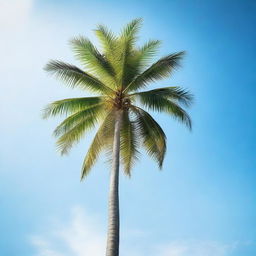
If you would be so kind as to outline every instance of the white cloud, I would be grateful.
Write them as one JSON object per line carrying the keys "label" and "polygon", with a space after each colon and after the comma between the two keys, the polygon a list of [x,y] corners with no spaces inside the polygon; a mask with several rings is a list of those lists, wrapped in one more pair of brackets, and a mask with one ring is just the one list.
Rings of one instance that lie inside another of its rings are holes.
{"label": "white cloud", "polygon": [[96,221],[88,216],[86,216],[84,212],[81,208],[77,207],[77,208],[73,209],[73,218],[69,226],[57,232],[60,238],[70,247],[71,251],[75,253],[75,255],[81,256],[86,255],[103,255],[104,251],[104,237],[100,231]]}
{"label": "white cloud", "polygon": [[37,256],[67,256],[71,255],[84,256],[89,255],[100,256],[104,255],[105,250],[104,245],[105,241],[103,233],[101,232],[95,219],[88,216],[84,212],[80,207],[75,207],[72,211],[71,218],[66,224],[60,223],[55,223],[51,229],[47,231],[47,235],[33,236],[31,239],[32,244],[34,245],[37,250]]}
{"label": "white cloud", "polygon": [[[71,217],[68,222],[55,224],[47,230],[45,234],[37,235],[32,237],[31,241],[37,252],[34,256],[69,256],[73,255],[82,256],[86,256],[90,255],[97,256],[102,256],[105,252],[105,235],[98,223],[96,218],[88,216],[81,207],[75,207],[72,211]],[[124,230],[122,232],[125,236],[125,241],[121,247],[121,255],[128,256],[138,256],[142,255],[155,256],[155,255],[162,256],[231,256],[234,251],[238,248],[250,245],[248,242],[244,243],[235,242],[228,244],[212,241],[200,241],[194,240],[178,241],[174,241],[164,244],[151,244],[143,247],[140,242],[138,247],[133,246],[139,242],[149,237],[143,232],[137,230],[135,232]]]}
{"label": "white cloud", "polygon": [[51,244],[47,241],[46,240],[39,237],[33,236],[31,239],[32,244],[36,247],[38,251],[37,256],[64,256],[64,255],[56,251],[55,251],[51,248]]}

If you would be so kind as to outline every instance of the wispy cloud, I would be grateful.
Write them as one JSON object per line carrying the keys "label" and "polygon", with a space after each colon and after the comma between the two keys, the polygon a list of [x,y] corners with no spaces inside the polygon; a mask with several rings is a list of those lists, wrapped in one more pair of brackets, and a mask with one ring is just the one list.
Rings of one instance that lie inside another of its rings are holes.
{"label": "wispy cloud", "polygon": [[66,223],[55,223],[47,232],[47,236],[46,234],[32,237],[31,240],[37,251],[37,256],[65,256],[74,255],[81,256],[90,255],[99,256],[104,255],[104,237],[95,219],[90,217],[79,207],[72,208],[71,219]]}
{"label": "wispy cloud", "polygon": [[[105,234],[99,226],[96,218],[87,215],[81,207],[76,207],[72,209],[71,217],[67,222],[63,223],[59,222],[54,224],[43,234],[33,236],[29,239],[35,248],[36,252],[35,256],[69,256],[73,255],[82,256],[86,256],[91,255],[96,256],[100,256],[104,255],[105,249]],[[146,239],[145,233],[137,230],[135,232],[129,231],[123,231],[127,240],[121,249],[123,255],[128,256],[137,256],[141,255],[156,256],[154,255],[163,256],[232,256],[235,251],[243,246],[248,246],[249,242],[246,243],[236,242],[226,244],[214,241],[201,241],[195,240],[177,241],[173,241],[163,244],[153,244],[136,248],[134,246],[133,240],[138,240],[138,237]],[[135,237],[128,234],[136,234]]]}
{"label": "wispy cloud", "polygon": [[33,236],[31,239],[32,244],[37,248],[37,256],[65,256],[61,253],[60,253],[52,248],[52,244],[47,241],[47,240],[40,237]]}

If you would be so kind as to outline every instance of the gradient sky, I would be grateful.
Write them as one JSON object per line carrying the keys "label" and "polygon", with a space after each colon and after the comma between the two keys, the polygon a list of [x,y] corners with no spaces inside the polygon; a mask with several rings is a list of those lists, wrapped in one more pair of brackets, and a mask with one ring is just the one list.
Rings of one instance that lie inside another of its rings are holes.
{"label": "gradient sky", "polygon": [[163,170],[159,172],[155,163],[144,155],[134,169],[131,180],[122,175],[120,183],[121,215],[121,256],[256,256],[256,137],[255,132],[256,120],[255,85],[256,1],[221,0],[209,1],[190,0],[150,1],[114,1],[12,0],[8,1],[0,0],[0,54],[1,58],[0,67],[2,92],[0,96],[1,133],[0,166],[0,255],[13,256],[97,256],[104,255],[107,218],[107,205],[109,166],[102,157],[84,183],[79,182],[81,164],[92,135],[75,147],[68,157],[60,157],[55,148],[52,132],[59,120],[42,120],[40,114],[43,107],[52,100],[84,95],[81,91],[68,89],[59,82],[45,74],[42,68],[49,59],[59,59],[78,64],[73,57],[68,44],[68,39],[80,34],[88,36],[95,42],[92,31],[99,22],[108,25],[116,32],[133,18],[142,17],[144,22],[139,43],[149,39],[159,39],[163,41],[160,55],[182,50],[187,51],[182,68],[170,78],[150,87],[180,85],[188,89],[195,94],[195,103],[189,112],[193,120],[193,133],[165,115],[154,115],[166,132],[168,139],[168,149]]}

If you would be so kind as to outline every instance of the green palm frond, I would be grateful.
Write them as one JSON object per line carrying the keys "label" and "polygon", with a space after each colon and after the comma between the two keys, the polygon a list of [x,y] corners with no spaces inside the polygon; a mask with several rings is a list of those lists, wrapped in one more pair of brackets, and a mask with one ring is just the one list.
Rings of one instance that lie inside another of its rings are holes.
{"label": "green palm frond", "polygon": [[115,86],[115,74],[114,70],[111,65],[104,56],[97,49],[91,42],[91,41],[84,37],[80,36],[71,40],[70,42],[75,53],[76,58],[91,72],[100,80],[104,80],[102,81],[110,86],[110,87],[114,88]]}
{"label": "green palm frond", "polygon": [[192,104],[193,100],[193,96],[190,92],[179,87],[163,87],[165,88],[160,88],[148,91],[141,92],[135,93],[130,95],[130,97],[140,98],[143,102],[147,102],[156,101],[159,99],[163,98],[176,101],[181,104],[182,104],[187,107],[188,107]]}
{"label": "green palm frond", "polygon": [[89,107],[86,109],[74,114],[67,118],[54,130],[54,135],[60,138],[57,141],[57,147],[61,154],[67,154],[73,145],[79,141],[83,136],[83,135],[90,130],[107,115],[108,109],[103,103]]}
{"label": "green palm frond", "polygon": [[92,97],[74,98],[70,98],[57,101],[54,102],[46,106],[46,107],[43,111],[42,115],[44,119],[49,117],[52,116],[72,114],[79,111],[83,110],[94,105],[99,104],[105,102],[107,102],[107,97],[101,96],[102,97],[98,96],[99,97]]}
{"label": "green palm frond", "polygon": [[155,40],[151,40],[141,47],[137,49],[132,49],[128,55],[126,59],[125,71],[125,75],[123,79],[123,86],[121,87],[125,88],[128,84],[132,82],[134,78],[138,75],[144,70],[147,65],[149,60],[153,57],[160,43],[160,41]]}
{"label": "green palm frond", "polygon": [[192,128],[192,124],[191,120],[189,116],[183,108],[178,105],[175,101],[162,96],[157,94],[151,94],[144,93],[140,94],[137,94],[136,97],[140,100],[141,104],[151,110],[159,112],[165,112],[169,114],[178,120],[183,123],[190,129]]}
{"label": "green palm frond", "polygon": [[142,22],[142,18],[138,18],[133,20],[126,25],[121,32],[120,37],[120,38],[125,40],[128,41],[133,42],[137,39],[137,35],[140,28],[141,28]]}
{"label": "green palm frond", "polygon": [[120,148],[121,157],[124,168],[124,172],[129,176],[131,175],[131,170],[133,166],[133,165],[138,158],[139,150],[138,152],[139,143],[138,136],[138,132],[136,131],[136,127],[134,121],[130,120],[129,113],[126,109],[123,114],[122,123],[121,133],[120,137],[121,141]]}
{"label": "green palm frond", "polygon": [[[103,49],[103,52],[106,57],[109,57],[110,54],[113,57],[116,46],[117,38],[113,33],[112,31],[111,31],[103,25],[98,25],[97,29],[94,30],[95,33],[100,42]],[[110,63],[113,61],[110,57]]]}
{"label": "green palm frond", "polygon": [[92,92],[96,92],[102,94],[113,94],[113,90],[104,84],[95,77],[83,71],[77,67],[73,65],[68,64],[61,61],[52,60],[45,66],[45,70],[56,76],[56,77],[60,79],[72,88],[77,87],[78,87],[85,90],[88,89],[92,91]]}
{"label": "green palm frond", "polygon": [[95,122],[93,121],[95,120],[91,120],[91,122],[87,122],[89,121],[87,120],[81,122],[76,125],[71,129],[60,137],[56,142],[58,151],[60,151],[61,155],[67,154],[74,144],[78,143],[88,129],[94,127]]}
{"label": "green palm frond", "polygon": [[118,43],[118,47],[116,50],[117,60],[116,64],[118,65],[117,76],[117,80],[118,82],[121,86],[121,88],[124,88],[127,83],[130,79],[129,78],[132,72],[131,73],[131,68],[133,68],[129,63],[129,59],[132,54],[133,54],[134,46],[135,43],[137,38],[137,34],[141,26],[142,20],[143,19],[134,19],[134,20],[127,24],[125,28],[122,31],[119,38]]}
{"label": "green palm frond", "polygon": [[164,132],[157,122],[155,121],[151,115],[142,109],[138,107],[132,106],[131,109],[136,116],[137,117],[135,121],[136,126],[137,126],[143,141],[143,145],[145,148],[148,155],[158,162],[159,168],[162,168],[164,158],[166,151],[166,137]]}
{"label": "green palm frond", "polygon": [[145,87],[149,82],[153,82],[167,77],[172,73],[174,69],[178,68],[180,65],[180,61],[182,58],[184,54],[184,52],[180,52],[172,54],[162,58],[153,64],[147,69],[142,73],[139,75],[127,86],[126,91],[136,91],[141,88]]}
{"label": "green palm frond", "polygon": [[148,42],[138,49],[138,51],[136,55],[136,60],[138,63],[140,68],[144,67],[149,63],[147,62],[153,58],[158,50],[161,43],[161,41],[157,40],[149,40]]}
{"label": "green palm frond", "polygon": [[86,176],[87,176],[93,166],[97,160],[98,157],[102,150],[112,143],[113,134],[114,128],[114,111],[111,111],[107,116],[101,125],[96,134],[88,150],[83,163],[82,169],[81,180]]}
{"label": "green palm frond", "polygon": [[79,111],[65,119],[61,124],[56,127],[53,134],[57,137],[66,133],[72,129],[77,125],[80,123],[85,121],[88,125],[88,129],[90,126],[94,127],[97,122],[99,122],[102,117],[104,117],[105,111],[105,106],[103,103],[99,103],[101,104],[93,105],[83,110]]}

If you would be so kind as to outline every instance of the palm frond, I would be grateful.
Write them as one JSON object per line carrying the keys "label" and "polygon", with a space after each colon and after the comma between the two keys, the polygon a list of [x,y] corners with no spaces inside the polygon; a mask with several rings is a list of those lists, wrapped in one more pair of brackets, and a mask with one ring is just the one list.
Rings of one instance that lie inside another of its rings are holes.
{"label": "palm frond", "polygon": [[180,61],[182,58],[184,54],[184,52],[179,52],[177,53],[171,54],[167,56],[162,58],[153,64],[147,69],[139,75],[127,86],[126,91],[135,91],[146,86],[149,82],[153,82],[167,77],[173,72],[173,70],[180,66]]}
{"label": "palm frond", "polygon": [[88,89],[92,91],[92,92],[96,92],[102,94],[113,94],[113,90],[104,84],[95,77],[94,76],[83,71],[77,67],[64,62],[55,60],[51,60],[45,67],[45,70],[60,79],[72,88],[77,87],[78,87],[85,90]]}
{"label": "palm frond", "polygon": [[111,31],[103,25],[98,25],[97,29],[95,30],[94,30],[96,35],[100,42],[103,48],[104,55],[108,55],[110,54],[112,55],[115,49],[116,45],[117,38],[115,36],[112,31]]}
{"label": "palm frond", "polygon": [[165,112],[169,114],[178,120],[183,123],[190,129],[192,128],[192,122],[187,112],[174,101],[172,100],[156,94],[143,94],[143,92],[140,96],[140,94],[136,95],[139,100],[140,100],[141,104],[151,110],[159,112]]}
{"label": "palm frond", "polygon": [[137,34],[142,24],[142,18],[138,18],[133,20],[126,25],[121,32],[120,37],[128,41],[135,41],[137,38]]}
{"label": "palm frond", "polygon": [[116,75],[119,71],[120,67],[119,62],[120,58],[119,53],[120,46],[118,40],[118,38],[114,35],[112,31],[111,31],[106,27],[102,25],[99,25],[95,31],[95,33],[99,40],[101,44],[103,49],[103,53],[105,57],[114,69],[115,77],[117,80],[117,75]]}
{"label": "palm frond", "polygon": [[65,119],[61,124],[56,127],[53,134],[57,137],[62,135],[68,132],[81,122],[86,122],[87,124],[87,128],[94,127],[97,122],[99,122],[102,117],[104,117],[105,113],[104,103],[101,103],[94,105],[86,108],[86,109],[79,111]]}
{"label": "palm frond", "polygon": [[159,45],[160,41],[154,40],[150,40],[150,41],[141,47],[137,49],[132,49],[127,56],[126,60],[124,76],[122,81],[123,87],[124,88],[133,81],[133,79],[143,71],[147,65],[148,61],[153,57]]}
{"label": "palm frond", "polygon": [[158,162],[159,168],[162,168],[164,158],[166,151],[166,137],[164,132],[158,123],[155,121],[151,115],[142,109],[138,107],[132,105],[131,109],[136,116],[137,117],[135,121],[136,126],[137,126],[143,141],[143,145],[145,148],[147,152],[152,158]]}
{"label": "palm frond", "polygon": [[104,56],[97,49],[91,42],[91,41],[84,37],[80,36],[79,37],[72,39],[70,42],[75,53],[76,58],[91,72],[100,80],[103,80],[103,82],[109,85],[113,85],[109,87],[114,88],[115,84],[115,74],[114,70],[111,65]]}
{"label": "palm frond", "polygon": [[76,125],[71,129],[61,136],[56,142],[58,151],[60,151],[61,155],[68,154],[69,151],[75,143],[79,143],[78,142],[83,136],[88,129],[94,127],[94,120],[91,120],[91,122],[87,122],[89,121],[87,120],[81,122]]}
{"label": "palm frond", "polygon": [[118,84],[125,88],[125,86],[130,79],[129,78],[131,74],[131,68],[133,71],[133,66],[129,65],[129,58],[132,54],[133,56],[134,45],[136,41],[138,32],[140,27],[141,27],[142,19],[134,19],[134,20],[127,24],[121,32],[118,42],[118,46],[120,46],[116,49],[117,63],[118,67],[117,78]]}
{"label": "palm frond", "polygon": [[121,159],[124,167],[124,173],[129,176],[131,175],[131,170],[133,165],[138,158],[139,151],[138,150],[139,145],[138,142],[138,134],[136,130],[136,127],[133,121],[130,119],[128,110],[125,110],[123,114],[122,123],[121,133],[120,135],[121,139],[120,148]]}
{"label": "palm frond", "polygon": [[109,145],[107,144],[111,144],[111,139],[113,139],[114,123],[114,112],[112,111],[111,110],[109,114],[108,114],[98,130],[88,150],[83,163],[82,167],[81,180],[86,176],[88,175],[92,167],[95,163],[101,151]]}
{"label": "palm frond", "polygon": [[45,119],[51,116],[53,116],[71,114],[75,113],[97,104],[102,103],[107,101],[107,97],[101,96],[97,97],[90,97],[74,98],[70,98],[56,101],[52,103],[47,105],[42,114],[43,118]]}
{"label": "palm frond", "polygon": [[138,49],[136,56],[138,64],[140,68],[145,67],[145,65],[147,65],[149,60],[151,60],[155,55],[158,50],[161,43],[161,41],[157,40],[149,40],[148,42],[143,45],[143,46]]}
{"label": "palm frond", "polygon": [[178,102],[178,103],[182,104],[187,107],[189,107],[193,102],[193,96],[189,91],[185,90],[180,87],[163,87],[165,88],[160,88],[152,90],[142,92],[138,92],[130,95],[130,97],[136,97],[140,98],[143,102],[152,101],[156,101],[160,98],[163,98]]}
{"label": "palm frond", "polygon": [[54,134],[55,136],[59,137],[57,141],[57,149],[60,151],[61,155],[68,153],[72,146],[80,140],[86,132],[95,127],[96,124],[103,118],[107,111],[104,107],[103,103],[89,107],[86,109],[76,113],[67,118],[55,129]]}

